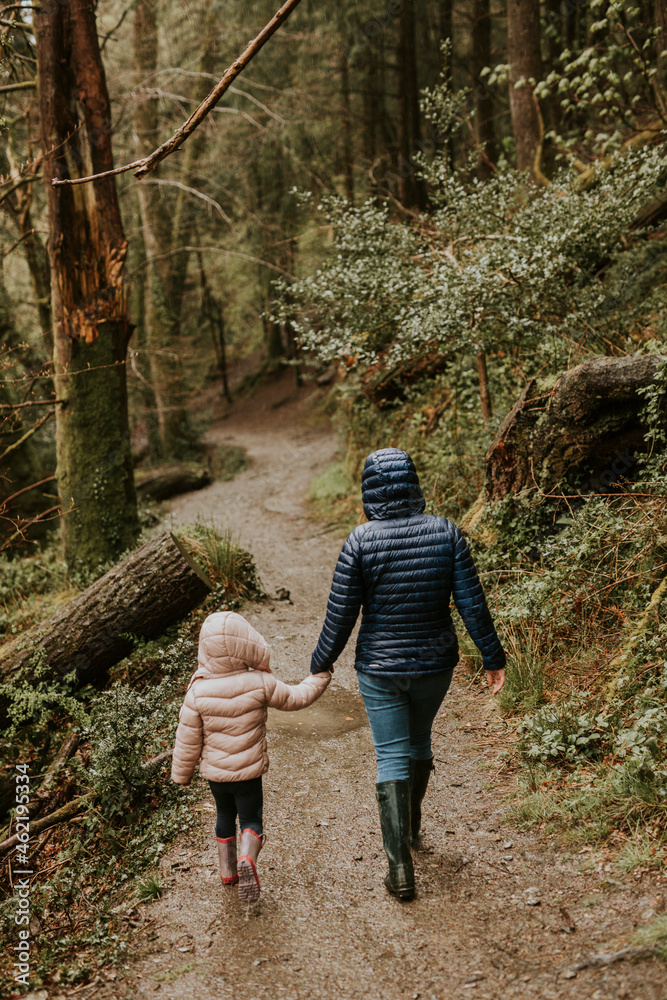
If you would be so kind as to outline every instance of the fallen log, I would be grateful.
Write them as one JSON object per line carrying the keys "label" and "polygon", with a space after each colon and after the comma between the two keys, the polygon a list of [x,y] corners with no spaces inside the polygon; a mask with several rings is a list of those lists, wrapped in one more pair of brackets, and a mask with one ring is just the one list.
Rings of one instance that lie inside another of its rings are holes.
{"label": "fallen log", "polygon": [[[97,792],[90,791],[70,801],[51,814],[30,822],[30,837],[40,832],[65,821],[76,815],[91,803]],[[14,834],[0,843],[0,854],[4,853],[19,842],[19,834]]]}
{"label": "fallen log", "polygon": [[667,358],[655,355],[616,357],[597,357],[565,372],[556,379],[531,380],[502,423],[487,455],[485,489],[487,501],[496,501],[527,488],[548,491],[572,472],[585,469],[588,478],[582,493],[604,492],[617,479],[635,465],[635,453],[645,450],[646,425],[642,415],[646,403],[638,390],[648,388],[655,380],[657,371]]}
{"label": "fallen log", "polygon": [[[133,552],[54,615],[9,643],[0,647],[0,680],[5,681],[21,670],[24,677],[30,678],[39,664],[40,676],[63,676],[74,671],[81,683],[97,683],[104,680],[108,669],[127,655],[133,648],[133,637],[144,639],[156,638],[200,603],[212,587],[211,582],[177,538],[169,532],[165,532]],[[48,668],[45,674],[41,672],[45,663]]]}
{"label": "fallen log", "polygon": [[203,488],[211,483],[211,473],[205,466],[180,463],[135,471],[135,485],[138,499],[151,499],[157,501],[163,501],[171,497]]}

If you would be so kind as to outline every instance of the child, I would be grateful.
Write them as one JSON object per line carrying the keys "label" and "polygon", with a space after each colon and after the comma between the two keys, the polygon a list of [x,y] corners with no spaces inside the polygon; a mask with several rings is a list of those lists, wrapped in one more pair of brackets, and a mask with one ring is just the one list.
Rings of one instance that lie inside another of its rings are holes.
{"label": "child", "polygon": [[[269,669],[270,649],[265,639],[238,613],[220,612],[207,616],[200,631],[197,669],[189,683],[184,703],[180,711],[171,772],[172,780],[183,785],[189,785],[198,761],[201,776],[207,779],[217,807],[216,831],[221,879],[224,884],[238,884],[239,898],[245,902],[256,902],[261,892],[255,864],[263,842],[262,811],[262,776],[269,768],[266,739],[267,706],[287,711],[299,710],[313,703],[325,690],[331,678],[329,673],[312,674],[298,685],[290,686],[277,679]],[[237,862],[236,831],[237,813],[241,835],[239,857]]]}

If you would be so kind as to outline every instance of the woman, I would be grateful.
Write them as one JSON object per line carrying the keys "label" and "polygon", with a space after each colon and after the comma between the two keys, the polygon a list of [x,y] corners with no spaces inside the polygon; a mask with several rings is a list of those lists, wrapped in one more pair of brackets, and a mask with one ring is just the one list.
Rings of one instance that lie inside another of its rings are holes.
{"label": "woman", "polygon": [[405,451],[388,447],[368,456],[362,474],[362,499],[367,521],[353,530],[342,549],[336,567],[325,620],[311,663],[311,673],[332,670],[348,639],[363,605],[363,615],[356,648],[356,666],[360,689],[368,715],[378,766],[376,791],[384,846],[390,867],[384,883],[389,891],[406,901],[414,896],[414,874],[411,853],[420,829],[422,804],[433,765],[431,726],[448,689],[458,657],[458,646],[449,606],[452,598],[467,630],[480,651],[494,696],[504,684],[505,654],[495,630],[466,541],[457,527],[447,519],[424,514],[425,502],[413,461]]}

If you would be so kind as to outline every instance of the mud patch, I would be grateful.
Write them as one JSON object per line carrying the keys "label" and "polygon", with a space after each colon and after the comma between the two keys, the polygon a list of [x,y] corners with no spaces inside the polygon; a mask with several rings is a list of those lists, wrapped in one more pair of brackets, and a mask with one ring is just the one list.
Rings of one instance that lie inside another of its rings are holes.
{"label": "mud patch", "polygon": [[312,706],[297,712],[286,712],[269,709],[267,726],[269,733],[284,734],[305,739],[327,739],[357,730],[368,725],[367,719],[361,696],[344,688],[330,687],[322,698]]}

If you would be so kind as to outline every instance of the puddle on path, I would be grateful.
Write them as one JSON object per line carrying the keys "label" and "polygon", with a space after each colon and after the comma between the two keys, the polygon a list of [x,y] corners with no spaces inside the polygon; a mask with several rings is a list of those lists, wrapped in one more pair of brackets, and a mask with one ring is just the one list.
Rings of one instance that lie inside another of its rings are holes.
{"label": "puddle on path", "polygon": [[361,696],[344,688],[337,687],[326,691],[322,698],[307,708],[296,712],[284,712],[269,708],[267,727],[270,733],[288,733],[292,736],[300,736],[306,739],[320,738],[324,739],[347,733],[367,726],[367,719]]}

